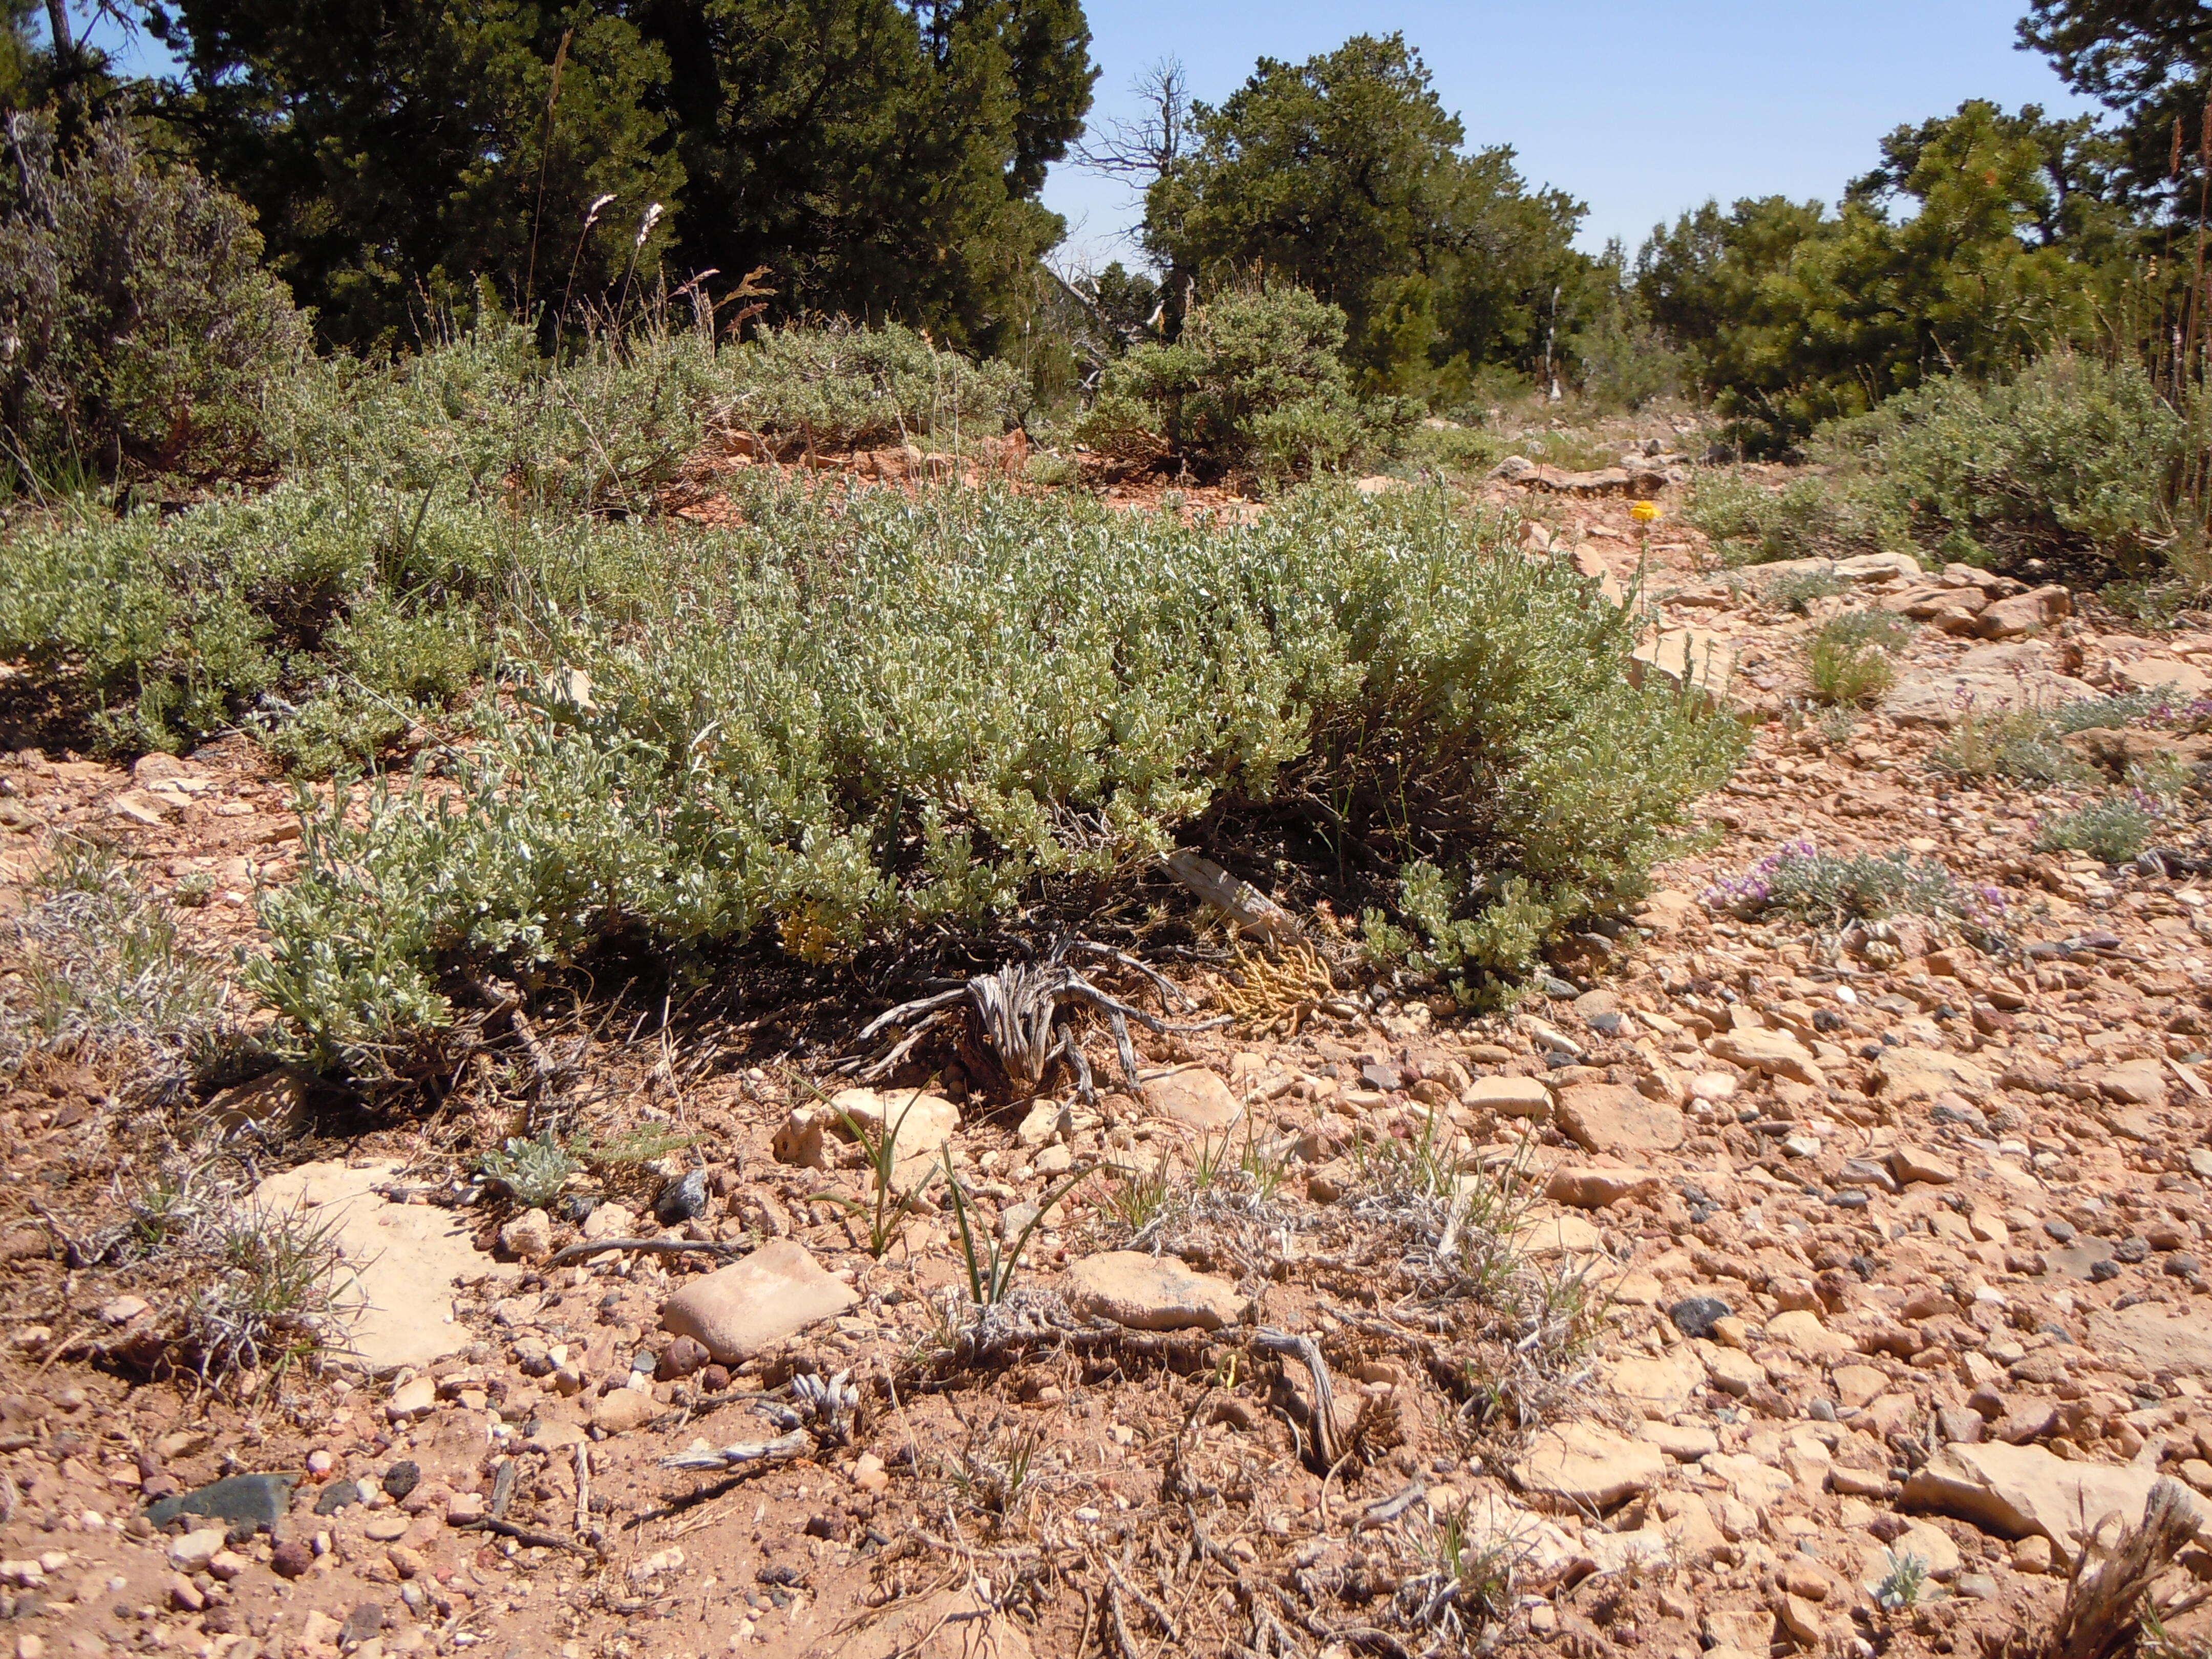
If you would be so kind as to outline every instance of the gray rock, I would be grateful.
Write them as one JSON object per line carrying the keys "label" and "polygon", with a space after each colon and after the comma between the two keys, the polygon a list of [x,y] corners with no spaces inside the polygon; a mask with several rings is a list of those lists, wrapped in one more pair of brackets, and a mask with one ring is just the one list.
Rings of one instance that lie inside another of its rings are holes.
{"label": "gray rock", "polygon": [[702,1169],[694,1169],[665,1184],[659,1193],[655,1207],[656,1218],[665,1225],[673,1226],[703,1214],[708,1207],[709,1198],[707,1172]]}
{"label": "gray rock", "polygon": [[395,1500],[404,1498],[416,1489],[421,1480],[421,1469],[414,1461],[402,1461],[393,1464],[383,1476],[381,1485],[386,1494]]}
{"label": "gray rock", "polygon": [[270,1528],[288,1512],[295,1475],[263,1474],[229,1477],[190,1492],[157,1501],[148,1507],[147,1518],[156,1527],[165,1526],[179,1516],[191,1514],[224,1521],[237,1528]]}
{"label": "gray rock", "polygon": [[337,1480],[327,1485],[319,1495],[314,1505],[314,1513],[318,1516],[328,1516],[360,1503],[362,1498],[357,1484],[351,1480]]}

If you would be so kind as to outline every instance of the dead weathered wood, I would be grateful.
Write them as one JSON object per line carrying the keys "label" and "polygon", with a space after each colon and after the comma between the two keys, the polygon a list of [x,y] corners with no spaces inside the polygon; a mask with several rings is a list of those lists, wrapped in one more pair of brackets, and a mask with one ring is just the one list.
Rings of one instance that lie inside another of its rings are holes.
{"label": "dead weathered wood", "polygon": [[1179,849],[1165,855],[1161,862],[1167,872],[1199,897],[1227,915],[1241,930],[1257,933],[1274,945],[1303,943],[1303,933],[1290,913],[1249,883],[1231,875],[1221,867],[1189,849]]}

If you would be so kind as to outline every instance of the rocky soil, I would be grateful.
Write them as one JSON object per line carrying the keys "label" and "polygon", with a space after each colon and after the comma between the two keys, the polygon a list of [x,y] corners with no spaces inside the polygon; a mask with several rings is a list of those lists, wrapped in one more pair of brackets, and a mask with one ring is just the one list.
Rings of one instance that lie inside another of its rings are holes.
{"label": "rocky soil", "polygon": [[[158,1334],[193,1287],[83,1247],[143,1174],[149,1125],[128,1078],[92,1064],[27,1066],[1,1107],[12,1145],[0,1214],[0,1640],[28,1655],[854,1655],[1460,1652],[1480,1644],[1597,1656],[1972,1651],[2050,1620],[2072,1563],[2170,1477],[2211,1517],[2212,921],[2193,823],[2168,822],[2165,858],[2115,868],[2031,846],[2066,790],[1946,775],[1929,759],[1961,720],[1997,708],[2164,686],[2179,703],[2212,690],[2212,629],[2148,634],[2059,590],[1853,561],[1798,616],[1762,600],[1777,568],[1726,574],[1671,520],[1640,526],[1623,497],[1522,497],[1530,547],[1653,611],[1647,662],[1742,710],[1755,741],[1739,777],[1703,805],[1712,834],[1616,937],[1590,936],[1534,1000],[1494,1018],[1382,992],[1172,970],[1202,1005],[1259,1009],[1231,1029],[1137,1038],[1132,1086],[1103,1029],[1084,1028],[1103,1095],[987,1102],[947,1054],[867,1091],[746,1028],[663,1039],[585,1030],[544,1090],[600,1133],[645,1123],[675,1147],[524,1210],[473,1176],[475,1155],[520,1126],[490,1105],[368,1121],[279,1074],[161,1109],[243,1170],[262,1204],[325,1218],[346,1248],[350,1355],[212,1386],[161,1372]],[[131,769],[25,753],[0,764],[0,901],[13,909],[57,834],[96,832],[128,848],[155,887],[206,895],[181,926],[208,952],[253,948],[252,885],[286,879],[299,835],[284,790],[243,743]],[[1981,945],[1911,917],[1855,928],[1740,913],[1720,884],[1799,840],[1826,850],[1928,856],[2002,909]],[[1873,605],[1917,622],[1896,687],[1856,721],[1807,714],[1802,641],[1827,614]],[[2208,759],[2206,741],[2154,721],[2074,742],[2094,764]],[[951,1160],[964,1188],[879,1208],[864,1145],[890,1122],[894,1197]],[[986,1279],[1009,1257],[1002,1298],[975,1310],[963,1228]],[[2160,1590],[2212,1577],[2202,1536]],[[1118,968],[1100,979],[1132,1001],[1151,991]]]}

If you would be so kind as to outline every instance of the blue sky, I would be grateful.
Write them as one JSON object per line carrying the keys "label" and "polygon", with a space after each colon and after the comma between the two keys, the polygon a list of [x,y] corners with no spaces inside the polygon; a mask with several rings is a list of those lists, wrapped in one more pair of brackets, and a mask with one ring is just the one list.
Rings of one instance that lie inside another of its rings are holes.
{"label": "blue sky", "polygon": [[[1099,77],[1092,119],[1135,114],[1129,84],[1164,56],[1181,59],[1195,96],[1216,101],[1243,81],[1261,53],[1294,61],[1334,48],[1351,33],[1401,32],[1424,54],[1443,104],[1462,118],[1470,145],[1512,144],[1528,179],[1565,188],[1589,206],[1580,243],[1594,252],[1616,234],[1634,248],[1657,222],[1704,200],[1774,193],[1833,201],[1848,179],[1872,166],[1881,136],[1980,95],[2011,106],[2038,101],[2054,112],[2092,107],[2066,92],[2039,55],[2018,50],[2014,29],[2026,0],[1675,0],[1663,6],[1623,0],[1373,0],[1358,7],[1294,0],[1087,0]],[[1044,198],[1070,221],[1064,258],[1079,266],[1136,258],[1129,234],[1141,211],[1125,183],[1087,173],[1070,161],[1052,170]],[[125,61],[159,73],[167,63],[142,35]]]}
{"label": "blue sky", "polygon": [[[1589,204],[1581,244],[1594,252],[1616,234],[1634,248],[1657,222],[1706,199],[1778,193],[1833,201],[1847,179],[1873,165],[1880,137],[1899,125],[1949,112],[1970,96],[2069,112],[2092,107],[2066,92],[2041,57],[2014,45],[2024,0],[1683,0],[1658,5],[1620,0],[1373,1],[1362,6],[1244,0],[1088,0],[1099,79],[1092,118],[1133,113],[1128,83],[1164,55],[1181,58],[1196,97],[1215,101],[1240,84],[1261,54],[1296,61],[1333,48],[1351,33],[1401,32],[1425,56],[1443,103],[1462,118],[1470,145],[1512,144],[1530,181],[1559,186]],[[1126,185],[1062,164],[1047,182],[1045,200],[1070,220],[1067,256],[1077,264],[1133,258],[1127,232],[1140,216]]]}

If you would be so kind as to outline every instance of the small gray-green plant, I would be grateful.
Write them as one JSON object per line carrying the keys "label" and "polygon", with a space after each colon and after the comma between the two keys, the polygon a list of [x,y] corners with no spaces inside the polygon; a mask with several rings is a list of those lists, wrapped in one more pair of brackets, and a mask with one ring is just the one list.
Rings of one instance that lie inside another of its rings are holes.
{"label": "small gray-green plant", "polygon": [[517,1204],[527,1208],[546,1208],[557,1200],[568,1180],[584,1167],[549,1127],[536,1138],[510,1137],[499,1151],[484,1155],[479,1161],[479,1172],[504,1190]]}
{"label": "small gray-green plant", "polygon": [[1793,572],[1772,578],[1760,590],[1762,603],[1775,610],[1802,613],[1814,599],[1840,596],[1850,591],[1852,584],[1831,566],[1805,571]]}
{"label": "small gray-green plant", "polygon": [[1840,706],[1859,705],[1887,690],[1895,682],[1895,665],[1891,653],[1902,648],[1911,637],[1911,629],[1903,619],[1887,611],[1863,610],[1844,612],[1822,624],[1808,646],[1808,668],[1814,696],[1823,702]]}
{"label": "small gray-green plant", "polygon": [[1707,889],[1703,900],[1711,908],[1751,915],[1778,910],[1816,925],[1834,926],[1910,915],[1958,927],[1973,939],[1993,938],[2002,930],[2006,909],[2002,894],[1993,886],[1962,887],[1938,859],[1918,859],[1903,849],[1887,855],[1863,854],[1842,856],[1820,852],[1809,840],[1788,842],[1741,876],[1725,877]]}
{"label": "small gray-green plant", "polygon": [[1426,1569],[1401,1583],[1392,1603],[1399,1614],[1415,1628],[1429,1632],[1455,1651],[1472,1644],[1480,1627],[1504,1615],[1510,1607],[1517,1547],[1497,1534],[1479,1535],[1469,1530],[1458,1515],[1446,1518],[1416,1541]]}
{"label": "small gray-green plant", "polygon": [[904,1221],[939,1173],[933,1168],[921,1182],[901,1192],[895,1190],[899,1134],[922,1093],[918,1088],[894,1123],[888,1121],[874,1133],[848,1112],[840,1109],[839,1118],[863,1149],[872,1179],[871,1197],[865,1202],[833,1192],[815,1193],[811,1199],[832,1203],[867,1224],[869,1254],[879,1261],[896,1237]]}
{"label": "small gray-green plant", "polygon": [[2158,831],[2164,817],[2155,800],[2144,791],[2115,792],[2100,799],[2045,819],[2038,829],[2033,846],[2039,851],[2082,851],[2106,864],[2123,864],[2140,855]]}
{"label": "small gray-green plant", "polygon": [[1152,1165],[1117,1170],[1094,1200],[1096,1209],[1103,1219],[1126,1230],[1130,1236],[1139,1235],[1170,1212],[1177,1191],[1172,1155],[1164,1157]]}
{"label": "small gray-green plant", "polygon": [[1967,778],[2006,777],[2026,782],[2044,783],[2075,781],[2088,777],[2091,769],[2058,741],[2061,729],[2049,713],[2034,708],[2003,708],[1985,714],[1970,707],[1961,710],[1947,739],[1932,752],[1929,763],[1940,771]]}
{"label": "small gray-green plant", "polygon": [[1038,487],[1057,488],[1072,486],[1080,482],[1080,467],[1073,457],[1046,452],[1040,452],[1030,455],[1024,464],[1022,476],[1024,482]]}
{"label": "small gray-green plant", "polygon": [[994,1531],[1018,1515],[1032,1493],[1031,1477],[1044,1442],[1041,1432],[1034,1429],[995,1431],[980,1445],[972,1428],[958,1461],[947,1465],[946,1473],[954,1488],[970,1506],[990,1517]]}
{"label": "small gray-green plant", "polygon": [[622,1174],[698,1145],[699,1136],[684,1133],[665,1124],[645,1121],[603,1137],[590,1133],[574,1140],[567,1150],[580,1165],[604,1176]]}
{"label": "small gray-green plant", "polygon": [[1896,681],[1895,665],[1887,653],[1877,648],[1852,646],[1832,641],[1815,640],[1808,652],[1808,675],[1813,694],[1821,702],[1839,706],[1859,706],[1886,692]]}
{"label": "small gray-green plant", "polygon": [[2098,697],[2079,699],[2057,705],[2049,712],[2050,723],[2061,733],[2071,733],[2094,729],[2119,729],[2136,720],[2154,718],[2170,707],[2172,698],[2159,691],[2138,691]]}
{"label": "small gray-green plant", "polygon": [[1893,1613],[1910,1610],[1917,1605],[1928,1577],[1928,1563],[1917,1554],[1893,1550],[1887,1552],[1887,1571],[1874,1589],[1875,1601],[1883,1610]]}

